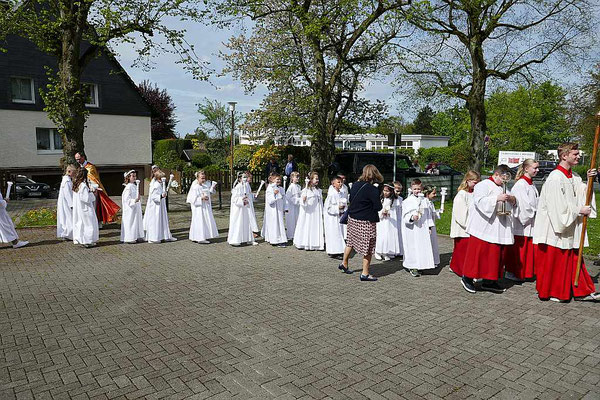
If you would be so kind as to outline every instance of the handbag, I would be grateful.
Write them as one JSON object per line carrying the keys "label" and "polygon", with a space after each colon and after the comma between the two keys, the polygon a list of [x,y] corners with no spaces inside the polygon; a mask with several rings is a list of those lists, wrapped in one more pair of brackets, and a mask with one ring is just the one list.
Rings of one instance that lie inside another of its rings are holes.
{"label": "handbag", "polygon": [[[341,224],[347,224],[348,220],[350,207],[352,206],[352,202],[350,205],[344,212],[341,216],[339,222]],[[366,182],[357,192],[355,195],[356,196],[367,184]]]}

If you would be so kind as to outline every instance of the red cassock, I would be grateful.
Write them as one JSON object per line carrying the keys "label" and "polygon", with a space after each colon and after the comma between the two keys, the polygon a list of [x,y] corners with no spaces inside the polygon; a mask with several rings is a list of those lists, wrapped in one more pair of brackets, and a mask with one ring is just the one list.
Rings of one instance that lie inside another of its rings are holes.
{"label": "red cassock", "polygon": [[569,300],[573,297],[579,297],[586,296],[595,292],[594,284],[583,262],[581,267],[578,285],[578,287],[574,287],[575,274],[578,256],[578,249],[562,249],[545,244],[538,244],[536,247],[535,262],[535,269],[537,277],[536,288],[540,299],[547,299],[551,297],[557,298],[561,300]]}
{"label": "red cassock", "polygon": [[468,245],[470,237],[458,237],[454,239],[454,247],[450,264],[450,268],[454,273],[460,277],[464,276],[463,275],[463,267],[465,262]]}
{"label": "red cassock", "polygon": [[532,237],[520,236],[514,235],[514,245],[506,247],[505,260],[506,270],[513,273],[517,278],[523,280],[532,278],[535,276],[534,269],[534,254],[535,252]]}
{"label": "red cassock", "polygon": [[499,280],[503,274],[503,255],[505,246],[498,244],[490,243],[471,235],[469,239],[463,267],[463,275],[469,278],[492,280]]}
{"label": "red cassock", "polygon": [[103,191],[97,191],[98,195],[96,207],[96,211],[99,221],[105,224],[109,223],[114,221],[116,215],[120,208],[116,203],[112,201],[108,195]]}

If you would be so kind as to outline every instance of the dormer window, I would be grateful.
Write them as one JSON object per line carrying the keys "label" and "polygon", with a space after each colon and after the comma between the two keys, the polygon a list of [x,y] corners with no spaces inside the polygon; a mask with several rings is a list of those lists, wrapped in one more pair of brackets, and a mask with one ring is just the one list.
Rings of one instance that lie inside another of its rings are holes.
{"label": "dormer window", "polygon": [[84,93],[86,97],[86,101],[85,106],[90,107],[95,107],[95,108],[99,107],[98,90],[98,85],[96,84],[87,83],[83,83],[82,86]]}
{"label": "dormer window", "polygon": [[13,103],[35,104],[35,100],[34,85],[33,79],[25,77],[10,77],[11,85],[11,97]]}

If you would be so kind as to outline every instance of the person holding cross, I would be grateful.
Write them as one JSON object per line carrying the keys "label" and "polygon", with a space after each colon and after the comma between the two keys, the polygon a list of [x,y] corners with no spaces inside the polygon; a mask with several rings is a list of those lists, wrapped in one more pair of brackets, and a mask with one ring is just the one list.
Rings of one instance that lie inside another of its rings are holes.
{"label": "person holding cross", "polygon": [[[586,232],[582,232],[583,216],[596,217],[595,197],[592,197],[591,206],[585,205],[586,185],[580,176],[572,171],[572,167],[578,165],[581,155],[577,143],[565,143],[558,147],[559,166],[549,174],[542,188],[533,233],[533,242],[537,247],[535,254],[536,287],[540,300],[549,300],[559,302],[567,302],[571,300],[600,301],[600,293],[597,293],[593,282],[583,262],[582,264],[579,279],[576,285],[575,280],[579,244],[582,234],[586,235],[584,246],[588,246]],[[594,180],[598,173],[597,169],[589,169],[586,178]]]}

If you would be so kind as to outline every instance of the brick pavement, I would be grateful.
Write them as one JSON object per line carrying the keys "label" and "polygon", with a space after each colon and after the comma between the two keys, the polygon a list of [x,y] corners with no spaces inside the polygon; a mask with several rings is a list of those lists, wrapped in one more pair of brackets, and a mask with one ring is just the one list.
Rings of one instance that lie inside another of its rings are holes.
{"label": "brick pavement", "polygon": [[[0,246],[0,340],[0,399],[215,398],[370,398],[374,399],[551,398],[600,399],[600,305],[585,303],[560,304],[537,301],[532,283],[514,287],[501,296],[488,293],[466,294],[453,274],[446,269],[415,279],[401,269],[400,262],[374,263],[373,272],[382,279],[375,283],[360,283],[357,275],[344,276],[324,253],[275,248],[265,244],[234,249],[226,244],[227,210],[216,213],[221,236],[214,244],[202,245],[185,240],[190,216],[182,205],[170,214],[173,230],[180,240],[176,243],[120,245],[118,225],[102,230],[98,248],[85,249],[55,240],[52,229],[27,229],[20,232],[33,245],[17,250]],[[451,242],[440,236],[443,258],[447,264]],[[351,266],[358,270],[359,260],[354,258]]]}

